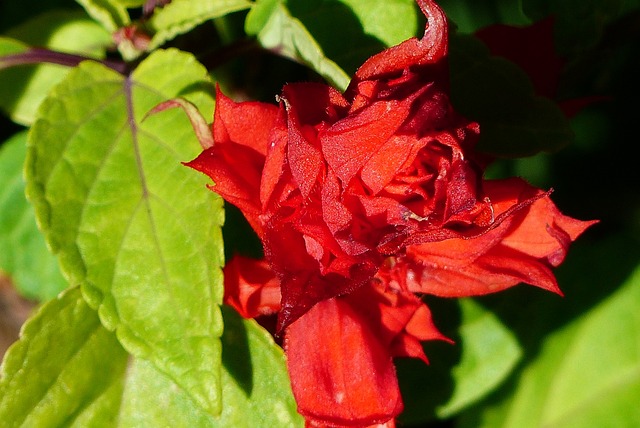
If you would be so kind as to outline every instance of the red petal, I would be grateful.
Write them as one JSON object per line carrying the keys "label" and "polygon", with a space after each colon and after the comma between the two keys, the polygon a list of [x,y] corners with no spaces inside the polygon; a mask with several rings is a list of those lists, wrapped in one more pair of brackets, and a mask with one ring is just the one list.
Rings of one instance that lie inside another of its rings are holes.
{"label": "red petal", "polygon": [[266,151],[270,141],[269,135],[277,117],[278,110],[276,106],[264,103],[252,102],[236,103],[227,97],[217,88],[217,101],[213,126],[214,146],[204,151],[195,159],[186,165],[208,175],[215,183],[211,188],[226,200],[239,208],[257,233],[262,235],[262,227],[259,218],[261,211],[259,195]]}
{"label": "red petal", "polygon": [[221,196],[227,201],[240,209],[258,235],[262,235],[262,228],[259,218],[261,211],[259,200],[259,194],[261,175],[265,157],[251,148],[231,142],[227,142],[223,144],[217,144],[212,148],[204,151],[194,160],[184,164],[209,176],[215,182],[210,188]]}
{"label": "red petal", "polygon": [[255,260],[240,256],[235,256],[224,266],[224,286],[225,292],[224,301],[235,308],[244,318],[255,318],[256,316],[276,313],[280,308],[280,284],[274,273],[265,260]]}
{"label": "red petal", "polygon": [[[295,181],[301,192],[303,199],[307,199],[312,189],[316,183],[323,169],[324,163],[317,139],[317,129],[307,123],[317,124],[326,118],[326,108],[322,108],[320,112],[308,112],[313,105],[326,106],[325,98],[327,98],[327,86],[310,84],[304,85],[298,85],[288,85],[283,92],[288,119],[287,123],[288,129],[287,150],[288,165]],[[314,117],[312,122],[304,122],[300,119],[299,115],[306,116],[314,115],[319,117]],[[299,98],[304,97],[305,101],[300,105]]]}
{"label": "red petal", "polygon": [[[485,191],[493,206],[497,217],[508,215],[505,220],[487,233],[467,239],[457,238],[442,241],[409,246],[407,250],[407,259],[401,261],[409,264],[408,271],[418,279],[409,284],[412,291],[454,297],[492,293],[523,282],[560,293],[554,276],[550,268],[559,264],[563,260],[570,243],[595,222],[584,222],[562,215],[547,195],[518,178],[484,183]],[[529,205],[512,212],[512,208],[528,201],[534,201]]]}
{"label": "red petal", "polygon": [[[554,266],[559,265],[565,257],[569,243],[573,241],[589,227],[598,221],[582,221],[571,218],[562,214],[547,195],[534,202],[528,209],[515,214],[520,223],[509,229],[509,233],[502,239],[502,245],[540,259],[546,259]],[[519,195],[536,191],[524,181],[516,179],[504,180],[487,182],[485,188],[490,199],[509,203],[516,200]]]}
{"label": "red petal", "polygon": [[259,102],[243,102],[237,103],[227,97],[216,86],[216,107],[214,115],[213,130],[215,144],[231,142],[249,147],[265,156],[270,143],[269,136],[278,115],[278,107],[271,104]]}
{"label": "red petal", "polygon": [[448,26],[446,16],[436,3],[430,0],[416,0],[427,19],[427,23],[424,35],[422,39],[413,38],[369,58],[357,71],[350,88],[358,82],[375,78],[385,74],[401,71],[417,65],[435,64],[447,55],[448,39]]}
{"label": "red petal", "polygon": [[307,418],[322,423],[334,424],[340,426],[360,426],[386,422],[402,412],[402,403],[395,370],[389,350],[347,302],[338,297],[320,302],[288,328],[285,340],[285,348],[293,392],[298,404],[298,411]]}
{"label": "red petal", "polygon": [[444,297],[462,297],[487,294],[500,291],[522,282],[537,286],[556,293],[561,294],[554,276],[548,265],[528,255],[509,250],[499,246],[473,260],[450,259],[446,261],[433,262],[429,249],[430,244],[410,247],[411,257],[420,264],[412,270],[417,273],[419,288],[411,287],[412,291],[436,295]]}
{"label": "red petal", "polygon": [[328,164],[333,168],[337,175],[345,185],[349,182],[379,149],[392,137],[407,118],[409,114],[413,99],[398,101],[379,101],[369,105],[357,112],[337,122],[320,135],[323,153]]}

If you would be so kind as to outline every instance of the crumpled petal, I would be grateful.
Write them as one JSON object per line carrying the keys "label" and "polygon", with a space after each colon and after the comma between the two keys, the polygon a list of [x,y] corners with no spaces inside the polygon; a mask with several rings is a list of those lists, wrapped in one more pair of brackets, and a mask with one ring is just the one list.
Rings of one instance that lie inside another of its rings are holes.
{"label": "crumpled petal", "polygon": [[569,244],[596,222],[575,220],[562,214],[545,193],[516,178],[489,182],[485,187],[488,196],[491,200],[497,216],[514,205],[544,194],[528,206],[517,211],[494,229],[481,236],[470,239],[457,238],[436,242],[408,246],[405,256],[398,258],[394,267],[397,280],[414,292],[431,294],[448,297],[459,297],[491,293],[499,291],[522,282],[561,294],[551,267],[557,266],[565,257]]}

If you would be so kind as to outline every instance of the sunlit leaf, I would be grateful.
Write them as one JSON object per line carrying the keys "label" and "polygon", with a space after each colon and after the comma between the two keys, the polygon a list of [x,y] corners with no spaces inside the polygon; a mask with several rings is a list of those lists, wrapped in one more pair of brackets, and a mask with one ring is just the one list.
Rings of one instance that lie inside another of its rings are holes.
{"label": "sunlit leaf", "polygon": [[83,300],[79,289],[74,288],[46,304],[23,327],[20,340],[11,347],[5,356],[0,373],[0,419],[3,427],[61,427],[114,426],[122,394],[127,361],[127,355],[113,335],[102,326],[96,314]]}
{"label": "sunlit leaf", "polygon": [[304,423],[296,411],[296,405],[292,395],[282,351],[273,341],[269,334],[253,321],[242,320],[231,308],[224,308],[225,331],[222,337],[223,351],[222,393],[223,405],[221,416],[214,418],[195,406],[186,393],[166,376],[144,361],[136,361],[131,368],[125,391],[120,426],[124,427],[157,426],[170,426],[174,428],[221,427],[235,428],[274,427],[302,427]]}
{"label": "sunlit leaf", "polygon": [[455,383],[453,394],[449,401],[436,409],[437,416],[444,418],[456,413],[460,410],[478,400],[491,391],[503,381],[515,366],[522,354],[517,340],[511,331],[493,314],[470,299],[465,299],[460,302],[463,320],[458,333],[461,338],[462,354],[460,360],[451,372]]}
{"label": "sunlit leaf", "polygon": [[25,324],[19,341],[12,346],[6,355],[0,373],[0,419],[3,427],[112,427],[117,428],[151,426],[163,426],[197,428],[221,427],[238,428],[303,426],[302,418],[298,415],[289,384],[283,352],[273,341],[268,333],[253,321],[243,320],[229,308],[225,311],[226,328],[222,340],[224,347],[222,372],[223,410],[219,417],[213,417],[194,402],[189,394],[146,360],[130,359],[113,334],[102,326],[96,312],[86,304],[78,288],[74,288],[46,304]]}
{"label": "sunlit leaf", "polygon": [[249,8],[252,4],[247,0],[200,0],[196,2],[189,0],[173,0],[172,2],[163,7],[156,10],[147,24],[149,28],[153,33],[149,49],[152,49],[163,44],[164,42],[188,31],[208,20],[226,15],[233,12]]}
{"label": "sunlit leaf", "polygon": [[37,228],[33,209],[24,196],[25,184],[23,178],[23,166],[26,154],[27,132],[22,132],[0,145],[0,269],[8,273],[12,278],[12,282],[23,295],[43,301],[54,297],[68,285],[60,273],[56,258],[48,250],[43,236]]}
{"label": "sunlit leaf", "polygon": [[30,134],[27,164],[27,193],[36,208],[36,216],[51,248],[59,257],[61,268],[72,284],[81,284],[84,296],[92,307],[98,308],[101,320],[108,329],[114,329],[125,348],[135,356],[147,359],[189,393],[201,407],[213,414],[220,412],[220,341],[222,322],[218,305],[222,298],[221,267],[223,255],[220,227],[223,217],[221,200],[206,188],[207,179],[179,163],[193,158],[201,151],[187,117],[178,110],[163,112],[141,121],[148,111],[161,102],[180,96],[192,102],[210,117],[212,108],[212,88],[205,69],[190,55],[174,50],[156,52],[139,65],[130,77],[124,77],[97,63],[85,62],[71,72],[44,102]]}
{"label": "sunlit leaf", "polygon": [[148,1],[146,0],[114,0],[114,2],[128,8],[141,7]]}

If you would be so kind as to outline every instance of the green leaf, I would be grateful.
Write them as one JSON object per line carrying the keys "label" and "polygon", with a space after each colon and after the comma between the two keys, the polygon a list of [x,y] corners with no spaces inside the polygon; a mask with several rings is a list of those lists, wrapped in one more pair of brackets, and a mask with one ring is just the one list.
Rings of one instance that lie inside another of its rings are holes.
{"label": "green leaf", "polygon": [[185,33],[204,22],[214,18],[221,17],[230,13],[249,8],[252,3],[247,0],[200,0],[196,2],[189,0],[173,0],[172,2],[163,7],[156,10],[147,24],[153,35],[149,48],[151,50],[161,45],[165,42],[172,39],[177,35]]}
{"label": "green leaf", "polygon": [[521,157],[544,151],[558,150],[572,141],[573,135],[568,121],[557,105],[549,99],[535,95],[530,81],[525,73],[514,64],[499,57],[491,57],[488,50],[479,40],[469,36],[455,36],[451,38],[450,49],[451,79],[452,101],[457,110],[469,119],[479,122],[481,129],[481,138],[477,149],[497,156],[512,157]]}
{"label": "green leaf", "polygon": [[125,6],[118,0],[76,0],[94,20],[100,23],[107,31],[112,32],[129,24],[131,21]]}
{"label": "green leaf", "polygon": [[212,86],[205,69],[190,55],[173,50],[155,52],[139,65],[130,77],[124,77],[99,64],[87,61],[72,71],[44,102],[30,134],[27,162],[27,194],[35,206],[37,218],[51,248],[59,257],[61,268],[72,284],[81,284],[84,296],[92,307],[98,308],[101,320],[108,329],[115,329],[123,346],[135,356],[147,359],[189,393],[199,405],[212,414],[220,412],[220,341],[222,323],[219,308],[223,293],[220,266],[224,263],[220,226],[223,220],[222,200],[206,188],[208,178],[183,166],[180,162],[191,160],[201,151],[187,117],[180,111],[168,111],[150,117],[141,123],[146,113],[161,102],[181,96],[198,106],[205,116],[210,116],[213,107]]}
{"label": "green leaf", "polygon": [[418,13],[413,0],[335,0],[331,1],[309,0],[258,0],[247,17],[246,30],[248,34],[256,35],[263,46],[309,66],[338,89],[344,90],[349,83],[350,75],[370,56],[389,46],[397,44],[408,38],[415,36],[418,31]]}
{"label": "green leaf", "polygon": [[23,166],[26,154],[26,146],[27,136],[26,132],[21,132],[0,145],[0,268],[10,275],[13,283],[23,295],[43,301],[54,297],[68,285],[60,273],[57,261],[47,249],[44,238],[36,226],[35,215],[32,207],[25,198],[25,185],[23,177]]}
{"label": "green leaf", "polygon": [[[456,337],[454,345],[443,345],[450,349],[439,353],[437,348],[432,352],[426,350],[432,364],[427,368],[418,360],[411,364],[411,368],[400,366],[405,411],[401,416],[402,422],[410,424],[425,422],[436,417],[441,419],[448,418],[487,395],[503,382],[512,371],[522,356],[521,348],[514,334],[491,312],[472,299],[461,299],[458,304],[461,318],[459,328],[451,336]],[[452,354],[453,352],[462,352],[456,359]]]}
{"label": "green leaf", "polygon": [[381,51],[387,47],[398,44],[411,37],[423,32],[423,28],[418,28],[419,13],[413,0],[336,0],[332,1],[306,0],[288,0],[287,5],[293,16],[300,20],[321,47],[328,58],[336,62],[351,76],[368,57]]}
{"label": "green leaf", "polygon": [[273,341],[270,335],[253,320],[242,320],[231,308],[225,308],[224,315],[226,326],[222,340],[224,347],[222,372],[223,410],[219,417],[213,417],[196,404],[184,390],[150,363],[142,359],[130,359],[113,334],[102,326],[96,312],[87,305],[77,287],[67,291],[41,308],[24,326],[20,339],[8,350],[0,372],[0,419],[6,428],[26,426],[33,427],[151,427],[162,426],[198,428],[219,427],[241,428],[266,427],[302,427],[305,423],[297,412],[290,386],[283,351]]}
{"label": "green leaf", "polygon": [[[211,427],[247,428],[260,427],[302,427],[305,423],[296,411],[296,405],[292,395],[282,350],[275,344],[269,334],[252,320],[242,320],[232,309],[224,307],[225,332],[222,337],[223,347],[223,410],[219,417],[213,418],[194,405],[186,393],[170,379],[142,360],[138,360],[132,365],[124,395],[120,427],[169,426],[174,428]],[[159,400],[164,405],[158,406]]]}
{"label": "green leaf", "polygon": [[336,63],[325,56],[322,49],[300,21],[292,16],[283,3],[278,0],[263,0],[256,3],[248,15],[245,28],[248,34],[256,36],[264,48],[273,50],[284,56],[305,64],[322,76],[332,85],[343,91],[349,83],[349,76]]}
{"label": "green leaf", "polygon": [[[465,417],[461,426],[476,427],[568,427],[583,428],[607,426],[634,427],[640,425],[640,408],[636,405],[640,400],[640,357],[637,333],[640,329],[640,267],[638,267],[616,291],[591,309],[584,312],[569,323],[544,337],[537,353],[522,370],[507,390]],[[584,287],[598,286],[599,283],[579,282]],[[539,311],[543,317],[558,316]]]}
{"label": "green leaf", "polygon": [[462,353],[461,358],[457,365],[453,368],[452,373],[455,383],[453,394],[449,401],[436,409],[436,414],[442,418],[449,417],[469,405],[479,400],[505,380],[522,356],[522,352],[515,336],[495,315],[475,302],[471,299],[462,299],[460,303],[462,315],[462,323],[459,332],[461,338]]}
{"label": "green leaf", "polygon": [[44,305],[23,327],[20,338],[6,353],[0,373],[0,417],[3,427],[55,427],[64,426],[79,427],[114,426],[124,385],[123,378],[126,370],[127,354],[119,344],[114,335],[103,328],[96,314],[83,300],[79,289],[75,288]]}
{"label": "green leaf", "polygon": [[[81,54],[96,58],[104,57],[106,48],[111,42],[111,35],[100,26],[89,19],[81,12],[52,11],[38,16],[10,30],[6,34],[9,38],[0,38],[0,56],[8,54],[24,52],[31,46],[43,47],[69,53]],[[43,65],[23,66],[0,71],[0,108],[9,114],[12,120],[21,124],[28,125],[32,123],[39,105],[51,88],[61,81],[68,72],[68,68],[56,65],[44,64]]]}

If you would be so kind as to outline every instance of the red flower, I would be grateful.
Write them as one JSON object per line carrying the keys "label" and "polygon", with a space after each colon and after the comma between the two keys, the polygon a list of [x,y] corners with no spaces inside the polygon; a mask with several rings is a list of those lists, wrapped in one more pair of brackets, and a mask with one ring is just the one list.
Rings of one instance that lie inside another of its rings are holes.
{"label": "red flower", "polygon": [[429,310],[413,293],[461,296],[488,293],[526,282],[558,292],[551,268],[563,260],[568,244],[590,225],[561,215],[546,194],[519,180],[484,181],[481,166],[472,152],[480,127],[456,114],[448,99],[447,24],[443,12],[430,0],[417,1],[428,19],[423,39],[411,39],[370,58],[361,66],[344,95],[323,84],[292,84],[284,87],[279,106],[255,102],[235,103],[218,91],[213,127],[214,144],[188,165],[212,177],[212,189],[241,210],[263,242],[266,262],[236,258],[225,267],[225,300],[247,317],[277,312],[293,389],[300,411],[313,426],[364,426],[383,422],[392,427],[394,418],[403,409],[392,359],[400,355],[425,359],[420,341],[444,338],[433,325]]}

